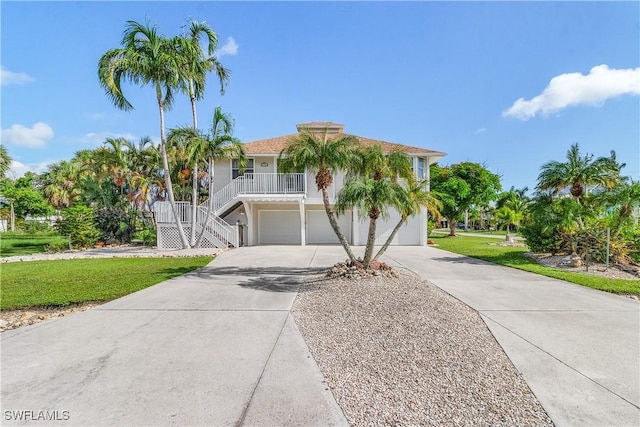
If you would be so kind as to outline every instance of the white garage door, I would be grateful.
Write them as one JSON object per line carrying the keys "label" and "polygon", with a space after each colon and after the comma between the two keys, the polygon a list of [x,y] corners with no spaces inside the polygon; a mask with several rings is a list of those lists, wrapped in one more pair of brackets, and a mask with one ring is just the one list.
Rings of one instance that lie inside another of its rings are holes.
{"label": "white garage door", "polygon": [[[321,211],[307,210],[307,244],[339,244],[339,240],[332,229],[325,211]],[[339,227],[349,243],[351,244],[351,212],[347,211],[337,219]]]}
{"label": "white garage door", "polygon": [[[420,214],[415,217],[409,218],[408,222],[402,226],[391,243],[393,245],[420,245]],[[399,213],[392,211],[388,220],[378,219],[376,230],[376,244],[380,245],[384,244],[394,228],[397,224],[400,218]],[[365,228],[366,230],[368,226],[368,221]],[[364,238],[366,243],[366,234]]]}
{"label": "white garage door", "polygon": [[301,244],[300,223],[300,216],[299,211],[283,211],[261,210],[259,213],[259,244]]}

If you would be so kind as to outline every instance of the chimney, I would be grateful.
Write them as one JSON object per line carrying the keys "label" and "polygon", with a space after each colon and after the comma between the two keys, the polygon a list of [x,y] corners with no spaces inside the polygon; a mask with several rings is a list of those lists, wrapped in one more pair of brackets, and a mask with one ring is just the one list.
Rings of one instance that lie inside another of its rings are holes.
{"label": "chimney", "polygon": [[344,125],[331,122],[311,122],[307,123],[303,123],[296,126],[299,133],[303,131],[307,131],[316,134],[325,134],[325,132],[328,134],[340,134],[344,133]]}

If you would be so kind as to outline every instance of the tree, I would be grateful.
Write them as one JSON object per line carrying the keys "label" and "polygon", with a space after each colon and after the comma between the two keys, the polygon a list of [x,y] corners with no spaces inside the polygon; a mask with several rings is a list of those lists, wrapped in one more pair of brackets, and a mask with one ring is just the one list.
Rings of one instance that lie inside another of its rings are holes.
{"label": "tree", "polygon": [[185,78],[184,56],[180,55],[176,47],[182,42],[178,38],[169,39],[158,34],[156,28],[140,24],[134,21],[127,21],[121,43],[123,47],[108,50],[99,60],[98,71],[101,86],[105,89],[107,95],[117,108],[127,111],[133,108],[132,104],[125,98],[121,88],[123,81],[128,81],[136,84],[145,85],[149,84],[154,87],[160,120],[160,132],[162,161],[164,173],[165,187],[183,247],[188,248],[189,242],[182,226],[176,207],[167,155],[164,111],[171,108],[173,101],[173,92],[181,87]]}
{"label": "tree", "polygon": [[81,192],[80,183],[83,177],[81,165],[78,161],[62,161],[50,165],[48,171],[44,173],[41,177],[43,195],[48,202],[57,209],[68,208],[80,200],[81,196]]}
{"label": "tree", "polygon": [[[223,113],[219,106],[214,111],[209,134],[197,131],[189,127],[183,127],[169,130],[168,141],[170,145],[180,145],[188,147],[188,161],[197,173],[196,165],[205,163],[208,169],[206,179],[208,186],[208,202],[205,222],[209,218],[213,210],[213,199],[214,165],[216,160],[227,159],[238,159],[241,168],[246,167],[247,159],[242,146],[238,139],[232,137],[234,122],[230,115]],[[195,226],[196,212],[193,212],[192,221],[193,219],[191,241],[195,247],[199,247],[205,234],[203,229],[196,241],[195,236]],[[193,196],[195,205],[198,193],[197,188]],[[200,183],[200,177],[198,176],[196,183]]]}
{"label": "tree", "polygon": [[464,162],[441,168],[437,163],[430,165],[431,189],[439,194],[442,205],[441,213],[448,220],[450,231],[449,236],[455,237],[455,227],[464,212],[473,207],[486,207],[490,201],[494,199],[501,188],[500,177],[479,164],[470,162]]}
{"label": "tree", "polygon": [[[399,178],[407,180],[413,179],[412,163],[410,157],[402,151],[394,150],[388,153],[383,152],[382,145],[377,144],[360,148],[350,162],[347,177],[347,182],[337,197],[336,209],[339,214],[343,213],[347,208],[355,206],[360,214],[369,217],[369,227],[362,265],[368,269],[373,258],[377,220],[381,217],[386,218],[390,207],[400,205],[402,200],[408,200],[408,198],[402,198],[403,188],[399,182]],[[399,210],[403,210],[402,205]]]}
{"label": "tree", "polygon": [[384,244],[377,253],[373,259],[376,260],[386,251],[400,229],[407,222],[409,218],[414,216],[420,212],[422,208],[426,208],[430,216],[438,219],[441,215],[439,209],[442,209],[442,202],[438,199],[438,195],[431,192],[427,180],[417,180],[412,178],[407,180],[405,185],[396,186],[396,201],[394,206],[400,213],[401,217]]}
{"label": "tree", "polygon": [[36,175],[31,172],[27,172],[23,177],[13,180],[6,178],[0,178],[0,194],[9,202],[10,206],[11,228],[15,231],[15,218],[24,219],[28,215],[39,217],[40,216],[47,216],[54,213],[53,209],[45,200],[40,192],[36,187]]}
{"label": "tree", "polygon": [[506,229],[506,240],[511,241],[512,239],[510,235],[510,226],[513,225],[518,226],[522,218],[523,212],[518,212],[512,208],[506,205],[505,205],[495,210],[495,214],[498,220],[502,222]]}
{"label": "tree", "polygon": [[331,226],[352,263],[357,261],[344,235],[339,227],[332,207],[329,201],[328,189],[333,181],[333,172],[346,169],[351,163],[359,142],[355,137],[348,135],[342,135],[331,139],[326,129],[323,136],[304,130],[289,142],[279,155],[279,168],[284,172],[298,172],[307,170],[315,174],[315,181],[318,189],[322,194],[323,204]]}
{"label": "tree", "polygon": [[567,162],[551,161],[544,164],[538,177],[537,190],[542,191],[550,190],[554,196],[567,189],[576,200],[581,201],[588,191],[590,187],[595,188],[611,189],[619,182],[620,170],[626,165],[617,163],[615,151],[612,151],[610,157],[601,157],[594,160],[592,154],[588,153],[582,156],[578,144],[574,143],[567,152]]}
{"label": "tree", "polygon": [[4,177],[9,170],[11,165],[12,159],[9,155],[4,145],[0,144],[0,178]]}
{"label": "tree", "polygon": [[[220,90],[222,94],[229,79],[229,73],[213,55],[218,43],[217,34],[204,22],[198,22],[192,19],[186,34],[179,38],[178,49],[183,60],[185,87],[190,99],[193,119],[193,132],[198,133],[198,125],[196,105],[196,100],[202,99],[206,83],[207,72],[216,71],[220,84]],[[199,171],[199,161],[191,161],[192,169],[191,175],[192,181],[192,223],[190,244],[195,246],[195,223],[197,214],[198,184],[200,178]],[[207,40],[207,54],[204,53],[200,45],[200,38],[203,34]]]}

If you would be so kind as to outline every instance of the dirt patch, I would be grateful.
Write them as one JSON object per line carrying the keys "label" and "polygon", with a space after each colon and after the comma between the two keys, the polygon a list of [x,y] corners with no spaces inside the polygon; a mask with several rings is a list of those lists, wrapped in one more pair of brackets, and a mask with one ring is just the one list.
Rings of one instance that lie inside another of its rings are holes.
{"label": "dirt patch", "polygon": [[[631,267],[626,271],[615,265],[611,265],[607,268],[606,264],[590,262],[588,266],[572,267],[569,264],[569,259],[568,255],[554,255],[547,253],[538,254],[536,253],[526,253],[526,256],[534,260],[542,265],[565,271],[575,272],[614,279],[621,279],[636,280],[640,279],[640,274],[637,268]],[[635,273],[631,272],[635,269]]]}

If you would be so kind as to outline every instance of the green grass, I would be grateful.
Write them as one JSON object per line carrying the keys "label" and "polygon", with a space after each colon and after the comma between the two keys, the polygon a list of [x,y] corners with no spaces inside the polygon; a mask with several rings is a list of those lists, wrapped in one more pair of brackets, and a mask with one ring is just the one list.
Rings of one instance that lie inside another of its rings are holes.
{"label": "green grass", "polygon": [[564,271],[541,265],[526,257],[527,248],[489,245],[489,243],[496,243],[496,239],[466,236],[454,238],[446,237],[441,234],[435,234],[430,237],[440,248],[448,251],[531,272],[608,292],[626,294],[640,294],[640,280],[612,279],[580,273]]}
{"label": "green grass", "polygon": [[12,233],[2,233],[0,236],[0,257],[5,257],[21,255],[26,255],[45,252],[45,246],[54,242],[67,242],[67,239],[59,235],[32,235]]}
{"label": "green grass", "polygon": [[202,267],[211,261],[213,257],[197,257],[193,258],[121,258],[42,261],[7,263],[1,265],[0,309],[5,310],[30,307],[66,306],[70,304],[89,302],[102,302],[112,300]]}

